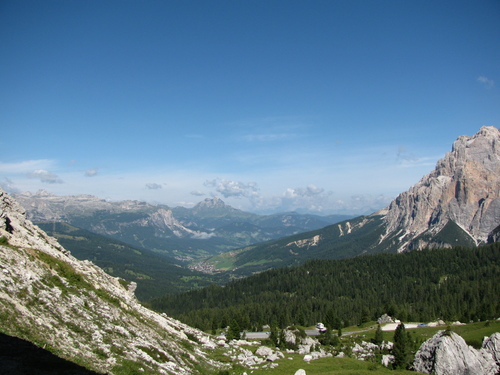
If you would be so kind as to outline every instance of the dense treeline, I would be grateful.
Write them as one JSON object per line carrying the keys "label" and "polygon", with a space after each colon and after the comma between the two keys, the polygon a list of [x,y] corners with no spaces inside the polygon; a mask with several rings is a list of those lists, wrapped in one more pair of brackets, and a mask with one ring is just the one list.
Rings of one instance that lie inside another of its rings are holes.
{"label": "dense treeline", "polygon": [[359,324],[376,318],[385,313],[405,321],[430,321],[436,319],[469,321],[497,318],[500,314],[500,242],[490,245],[472,249],[461,247],[446,249],[417,251],[400,254],[388,254],[370,255],[340,260],[312,260],[299,267],[270,270],[250,277],[233,281],[223,286],[213,285],[202,289],[175,295],[167,295],[152,301],[152,307],[199,328],[207,330],[225,327],[235,320],[245,330],[260,329],[263,323],[283,327],[291,324],[310,325],[322,321],[334,328],[341,325]]}

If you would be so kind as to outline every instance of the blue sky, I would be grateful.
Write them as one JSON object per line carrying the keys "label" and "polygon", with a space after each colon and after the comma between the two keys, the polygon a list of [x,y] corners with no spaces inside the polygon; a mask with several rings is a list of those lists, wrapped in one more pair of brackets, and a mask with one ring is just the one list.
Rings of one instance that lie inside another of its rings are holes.
{"label": "blue sky", "polygon": [[383,206],[432,170],[459,135],[473,135],[484,125],[500,127],[500,1],[487,1],[256,1],[41,1],[5,0],[0,3],[0,185],[9,192],[46,190],[55,194],[91,194],[109,200],[134,199],[187,207],[214,195],[235,207],[260,213],[293,210],[323,214],[370,212]]}

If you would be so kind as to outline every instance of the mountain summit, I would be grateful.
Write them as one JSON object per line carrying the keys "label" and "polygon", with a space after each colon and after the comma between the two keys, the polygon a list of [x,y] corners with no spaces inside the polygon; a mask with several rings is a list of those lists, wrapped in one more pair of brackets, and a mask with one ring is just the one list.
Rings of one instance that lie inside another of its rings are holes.
{"label": "mountain summit", "polygon": [[476,245],[488,242],[488,238],[493,235],[500,223],[500,131],[493,127],[484,127],[472,137],[462,136],[455,141],[451,152],[438,162],[434,171],[424,177],[415,185],[400,195],[384,210],[379,214],[385,214],[384,220],[386,228],[381,241],[397,238],[399,251],[453,245],[453,241],[461,237],[467,237]]}

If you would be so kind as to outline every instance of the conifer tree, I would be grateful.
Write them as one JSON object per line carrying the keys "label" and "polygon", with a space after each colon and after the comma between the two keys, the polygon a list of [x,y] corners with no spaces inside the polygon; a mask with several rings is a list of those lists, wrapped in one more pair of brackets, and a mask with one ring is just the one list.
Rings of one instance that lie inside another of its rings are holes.
{"label": "conifer tree", "polygon": [[227,338],[228,340],[232,340],[234,339],[239,340],[241,337],[241,333],[240,327],[236,319],[233,319],[228,331]]}
{"label": "conifer tree", "polygon": [[272,325],[271,326],[270,335],[269,339],[273,342],[274,346],[278,347],[279,343],[279,333],[277,328],[274,324]]}
{"label": "conifer tree", "polygon": [[397,327],[394,334],[394,339],[393,354],[395,358],[394,361],[394,367],[404,369],[409,365],[410,359],[410,349],[411,343],[408,337],[404,324],[400,323]]}
{"label": "conifer tree", "polygon": [[383,341],[383,332],[380,324],[378,324],[377,329],[375,333],[375,337],[374,338],[373,343],[377,345],[381,345]]}

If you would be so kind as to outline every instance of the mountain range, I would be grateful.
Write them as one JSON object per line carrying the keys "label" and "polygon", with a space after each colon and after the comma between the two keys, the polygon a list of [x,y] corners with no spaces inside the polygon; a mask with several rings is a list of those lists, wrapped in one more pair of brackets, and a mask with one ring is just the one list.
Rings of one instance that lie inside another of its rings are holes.
{"label": "mountain range", "polygon": [[341,221],[349,217],[345,215],[317,216],[292,212],[270,215],[259,215],[235,209],[216,197],[208,198],[191,208],[179,207],[171,208],[165,205],[155,205],[137,201],[108,201],[89,195],[59,196],[41,190],[35,193],[20,193],[12,195],[26,210],[29,219],[36,223],[52,223],[63,222],[94,233],[104,235],[136,247],[150,250],[170,258],[171,261],[184,264],[239,247],[279,238],[310,230],[321,228],[329,224]]}
{"label": "mountain range", "polygon": [[451,151],[438,161],[436,168],[408,190],[402,193],[385,208],[370,215],[347,220],[321,229],[242,248],[212,257],[203,263],[206,269],[231,271],[245,275],[271,268],[300,264],[309,259],[338,259],[384,252],[402,252],[427,248],[449,247],[459,245],[470,247],[498,241],[500,234],[500,131],[494,127],[482,127],[478,133],[472,136],[460,136],[454,143]]}

